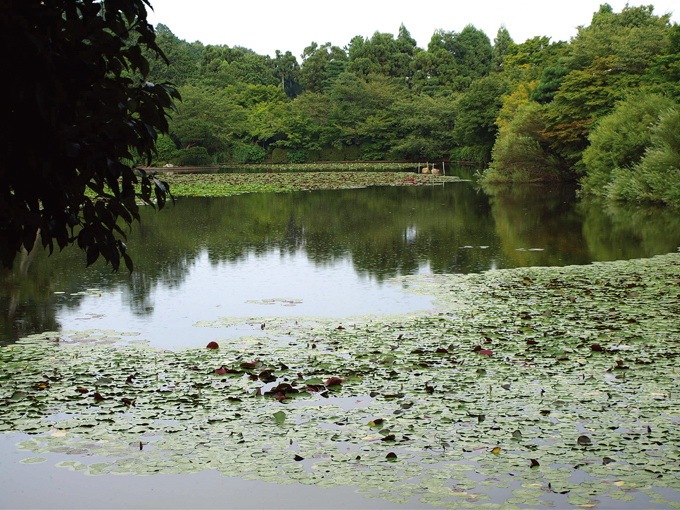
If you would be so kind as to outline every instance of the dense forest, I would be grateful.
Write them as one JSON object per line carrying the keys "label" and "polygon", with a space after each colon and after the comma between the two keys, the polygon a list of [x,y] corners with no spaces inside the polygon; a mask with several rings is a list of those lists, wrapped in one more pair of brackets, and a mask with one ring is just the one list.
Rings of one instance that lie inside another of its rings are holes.
{"label": "dense forest", "polygon": [[259,55],[247,48],[209,45],[181,40],[165,25],[156,26],[157,40],[171,64],[149,54],[152,80],[176,84],[183,98],[170,124],[170,135],[159,137],[156,164],[193,165],[243,163],[293,163],[354,160],[431,161],[462,161],[482,165],[485,182],[579,181],[582,193],[622,200],[680,204],[680,26],[667,15],[655,15],[653,6],[626,7],[618,13],[605,3],[571,41],[553,42],[543,35],[515,43],[506,27],[500,27],[493,40],[470,24],[459,32],[436,30],[425,50],[419,47],[403,24],[396,35],[377,32],[369,38],[356,36],[344,47],[312,42],[298,59],[290,52],[277,51],[275,57]]}

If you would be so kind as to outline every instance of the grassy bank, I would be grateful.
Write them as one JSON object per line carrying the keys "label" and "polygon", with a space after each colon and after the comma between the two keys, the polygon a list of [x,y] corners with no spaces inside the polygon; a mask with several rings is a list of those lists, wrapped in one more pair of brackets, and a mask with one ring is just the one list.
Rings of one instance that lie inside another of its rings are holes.
{"label": "grassy bank", "polygon": [[[26,452],[26,463],[49,462],[54,452],[71,452],[71,459],[57,465],[87,474],[190,473],[210,468],[231,476],[285,483],[356,486],[368,494],[405,503],[415,498],[436,507],[467,508],[471,506],[612,507],[623,505],[677,507],[680,487],[680,405],[678,361],[680,354],[680,253],[649,259],[552,268],[525,268],[470,275],[411,276],[394,281],[404,288],[436,296],[436,310],[401,316],[375,316],[341,320],[304,317],[225,317],[195,324],[213,330],[220,349],[190,349],[173,352],[135,343],[114,343],[130,337],[114,332],[44,333],[0,349],[0,431],[31,433],[17,446]],[[229,326],[243,332],[239,338],[219,338]]]}

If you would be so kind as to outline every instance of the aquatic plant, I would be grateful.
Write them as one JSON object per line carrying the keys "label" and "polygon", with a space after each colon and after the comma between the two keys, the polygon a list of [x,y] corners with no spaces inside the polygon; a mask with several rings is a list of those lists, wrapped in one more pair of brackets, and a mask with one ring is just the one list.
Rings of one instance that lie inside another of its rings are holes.
{"label": "aquatic plant", "polygon": [[[525,268],[466,275],[407,276],[393,280],[404,289],[437,296],[437,311],[399,316],[358,317],[351,320],[270,317],[228,318],[196,323],[198,327],[215,328],[219,349],[161,350],[112,332],[44,333],[0,349],[0,431],[30,433],[17,447],[30,453],[25,462],[45,462],[53,453],[68,453],[74,457],[57,465],[88,474],[190,473],[212,468],[226,475],[285,483],[356,486],[369,495],[408,503],[413,497],[437,507],[464,508],[474,505],[597,506],[601,501],[630,501],[643,497],[652,503],[676,507],[680,481],[680,403],[678,391],[680,253],[648,259],[551,268]],[[240,338],[218,338],[220,330],[236,324],[252,332]]]}

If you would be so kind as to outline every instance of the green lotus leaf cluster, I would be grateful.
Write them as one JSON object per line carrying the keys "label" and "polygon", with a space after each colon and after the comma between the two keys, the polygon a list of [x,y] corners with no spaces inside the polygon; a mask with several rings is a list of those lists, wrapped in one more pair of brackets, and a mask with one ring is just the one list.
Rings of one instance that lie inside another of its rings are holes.
{"label": "green lotus leaf cluster", "polygon": [[284,192],[329,189],[348,189],[375,186],[398,186],[431,185],[439,183],[460,181],[460,177],[399,172],[365,171],[348,171],[332,172],[317,171],[315,172],[253,173],[177,174],[169,174],[165,176],[175,197],[188,196],[218,197],[258,192]]}
{"label": "green lotus leaf cluster", "polygon": [[[427,313],[334,319],[264,317],[226,318],[196,325],[217,328],[239,326],[253,332],[246,337],[218,339],[219,348],[170,351],[130,342],[75,342],[65,333],[35,335],[0,350],[0,432],[23,432],[29,435],[17,447],[27,452],[26,464],[49,461],[51,453],[73,455],[58,466],[92,475],[115,474],[192,473],[212,468],[229,476],[283,483],[356,486],[367,495],[406,503],[415,499],[437,507],[592,506],[628,501],[677,507],[680,490],[680,320],[680,253],[649,259],[552,268],[525,268],[466,275],[408,276],[393,281],[407,290],[436,296],[436,310]],[[88,332],[90,339],[115,337],[112,332]]]}

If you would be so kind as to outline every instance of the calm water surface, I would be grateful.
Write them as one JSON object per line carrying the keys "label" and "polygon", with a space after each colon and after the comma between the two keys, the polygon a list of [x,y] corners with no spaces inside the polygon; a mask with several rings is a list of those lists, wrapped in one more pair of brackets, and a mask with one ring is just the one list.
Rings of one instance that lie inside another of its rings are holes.
{"label": "calm water surface", "polygon": [[572,189],[535,187],[481,191],[471,181],[421,187],[386,188],[251,195],[217,199],[185,198],[159,213],[144,210],[142,225],[135,225],[128,242],[137,271],[113,273],[103,264],[85,270],[83,254],[74,248],[47,258],[42,252],[19,261],[0,291],[0,341],[7,344],[28,333],[56,330],[110,329],[135,333],[154,344],[170,348],[205,345],[207,341],[239,334],[235,331],[195,327],[195,322],[227,317],[312,316],[346,318],[358,315],[400,313],[433,308],[431,299],[406,293],[389,280],[394,276],[423,273],[464,273],[511,267],[585,264],[595,261],[645,257],[675,251],[680,244],[680,219],[678,213],[661,209],[604,206],[597,203],[578,203]]}
{"label": "calm water surface", "polygon": [[[74,248],[47,258],[42,252],[20,259],[12,273],[0,277],[0,343],[8,344],[32,332],[104,329],[136,333],[153,344],[169,348],[205,345],[208,341],[243,334],[236,329],[194,327],[195,322],[227,317],[316,316],[344,319],[364,314],[387,314],[432,309],[431,299],[406,293],[389,278],[418,273],[466,273],[521,266],[585,264],[595,261],[645,257],[676,251],[680,243],[680,215],[671,211],[577,202],[572,189],[528,187],[482,191],[469,181],[424,187],[386,188],[244,196],[219,199],[183,199],[160,213],[144,210],[142,226],[136,225],[127,243],[137,267],[133,274],[113,273],[103,264],[85,270],[83,254]],[[0,484],[0,508],[173,508],[427,508],[416,500],[404,505],[363,498],[352,487],[328,489],[303,486],[285,486],[222,477],[211,471],[185,476],[131,477],[95,477],[91,480],[70,471],[54,468],[54,453],[45,465],[23,465],[19,461],[27,455],[13,447],[25,435],[1,434],[0,439],[0,469],[5,483]]]}

